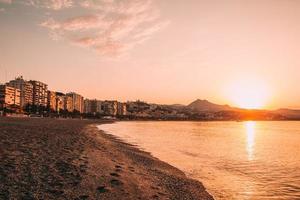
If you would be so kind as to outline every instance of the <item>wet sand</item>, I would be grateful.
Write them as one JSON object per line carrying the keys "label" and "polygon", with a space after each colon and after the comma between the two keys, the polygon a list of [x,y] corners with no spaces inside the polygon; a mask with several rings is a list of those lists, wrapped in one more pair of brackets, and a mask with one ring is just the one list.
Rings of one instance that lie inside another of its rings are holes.
{"label": "wet sand", "polygon": [[213,199],[206,191],[202,184],[196,180],[188,179],[183,172],[172,166],[153,157],[148,153],[140,150],[134,146],[123,142],[112,136],[98,130],[96,126],[105,122],[85,120],[34,119],[20,118],[0,118],[0,199],[72,199],[76,200],[93,199],[203,199]]}

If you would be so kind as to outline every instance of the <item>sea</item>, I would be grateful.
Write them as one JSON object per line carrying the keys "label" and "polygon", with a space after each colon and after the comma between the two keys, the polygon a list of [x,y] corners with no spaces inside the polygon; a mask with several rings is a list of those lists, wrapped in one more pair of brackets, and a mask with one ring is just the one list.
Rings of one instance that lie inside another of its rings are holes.
{"label": "sea", "polygon": [[132,121],[128,122],[119,122],[111,124],[104,124],[99,126],[100,129],[121,139],[129,143],[136,145],[141,149],[151,153],[155,157],[172,165],[183,171],[188,177],[199,180],[206,188],[209,193],[216,199],[234,199],[241,200],[256,199],[293,200],[300,199],[300,121],[278,121],[210,122],[178,122],[156,121],[144,121],[140,122]]}

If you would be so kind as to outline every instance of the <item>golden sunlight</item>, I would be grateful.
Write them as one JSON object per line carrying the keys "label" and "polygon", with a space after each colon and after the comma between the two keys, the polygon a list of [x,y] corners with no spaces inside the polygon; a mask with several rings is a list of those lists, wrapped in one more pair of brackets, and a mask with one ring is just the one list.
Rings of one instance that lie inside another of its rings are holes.
{"label": "golden sunlight", "polygon": [[236,82],[236,83],[231,85],[231,86],[227,92],[228,97],[234,105],[241,108],[250,109],[260,109],[266,106],[267,103],[269,99],[269,96],[270,92],[266,84],[260,81],[256,80],[249,81],[243,80],[241,81]]}
{"label": "golden sunlight", "polygon": [[255,131],[256,123],[252,121],[247,121],[246,123],[245,121],[246,135],[246,148],[248,156],[248,160],[253,160],[253,154],[255,142]]}

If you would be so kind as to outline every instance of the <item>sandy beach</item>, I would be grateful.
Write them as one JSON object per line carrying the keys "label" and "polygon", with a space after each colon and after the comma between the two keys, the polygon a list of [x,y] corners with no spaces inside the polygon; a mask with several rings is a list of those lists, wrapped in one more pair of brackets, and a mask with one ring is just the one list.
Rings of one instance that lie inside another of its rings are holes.
{"label": "sandy beach", "polygon": [[0,118],[0,199],[116,199],[214,199],[206,191],[202,184],[196,180],[188,179],[183,172],[172,166],[155,158],[148,153],[140,150],[134,146],[123,142],[112,136],[98,130],[96,126],[104,122],[99,121],[79,120],[41,119],[18,118]]}

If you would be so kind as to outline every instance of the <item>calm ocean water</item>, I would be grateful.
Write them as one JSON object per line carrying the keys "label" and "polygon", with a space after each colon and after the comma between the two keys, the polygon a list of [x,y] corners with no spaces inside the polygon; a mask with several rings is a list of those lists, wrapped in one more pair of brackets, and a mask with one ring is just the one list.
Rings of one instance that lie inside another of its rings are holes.
{"label": "calm ocean water", "polygon": [[300,199],[300,122],[287,122],[282,122],[120,122],[113,124],[100,125],[99,128],[124,140],[130,143],[138,145],[142,149],[151,152],[154,156],[184,171],[189,177],[200,180],[211,194],[217,199],[285,199],[289,200],[296,199]]}

